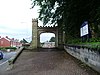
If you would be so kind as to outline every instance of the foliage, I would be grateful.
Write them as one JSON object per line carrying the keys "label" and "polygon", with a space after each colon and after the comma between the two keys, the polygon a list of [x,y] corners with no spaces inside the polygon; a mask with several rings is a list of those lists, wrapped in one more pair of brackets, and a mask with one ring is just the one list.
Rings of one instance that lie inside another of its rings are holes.
{"label": "foliage", "polygon": [[99,51],[100,53],[100,38],[91,38],[88,43],[86,40],[86,42],[82,42],[82,40],[80,39],[76,39],[70,40],[66,43],[70,46],[76,47],[80,48],[78,47],[87,48],[95,51]]}
{"label": "foliage", "polygon": [[95,45],[98,44],[99,46],[100,42],[100,38],[90,38],[89,41],[82,42],[82,39],[80,38],[76,38],[78,39],[71,39],[66,42],[68,44],[91,44]]}
{"label": "foliage", "polygon": [[22,43],[28,43],[23,37],[23,40],[19,41]]}
{"label": "foliage", "polygon": [[41,47],[45,44],[43,43],[45,42],[41,43]]}
{"label": "foliage", "polygon": [[18,48],[14,47],[0,47],[0,50],[12,49],[15,50]]}
{"label": "foliage", "polygon": [[14,47],[5,47],[5,49],[12,49],[16,50],[18,48]]}
{"label": "foliage", "polygon": [[9,49],[12,51],[16,50],[18,48],[14,47],[0,47],[0,50],[6,52],[8,48]]}
{"label": "foliage", "polygon": [[0,49],[1,51],[2,47],[0,47]]}
{"label": "foliage", "polygon": [[84,22],[82,21],[86,21],[85,20],[89,21],[89,25],[94,32],[97,33],[99,34],[96,35],[100,36],[100,34],[97,32],[99,32],[98,26],[100,23],[100,1],[98,0],[32,0],[33,3],[32,4],[33,6],[32,7],[33,9],[35,5],[39,5],[40,6],[40,10],[39,19],[43,21],[44,25],[48,23],[55,24],[53,25],[58,24],[59,27],[63,29],[60,29],[66,31],[66,36],[67,34],[68,39],[71,38],[75,37],[74,38],[80,37],[79,36],[80,25]]}
{"label": "foliage", "polygon": [[50,37],[52,38],[48,41],[51,42],[55,42],[55,37]]}
{"label": "foliage", "polygon": [[70,44],[80,44],[82,42],[81,39],[70,39],[65,43]]}
{"label": "foliage", "polygon": [[6,48],[4,47],[0,47],[0,50],[6,50]]}

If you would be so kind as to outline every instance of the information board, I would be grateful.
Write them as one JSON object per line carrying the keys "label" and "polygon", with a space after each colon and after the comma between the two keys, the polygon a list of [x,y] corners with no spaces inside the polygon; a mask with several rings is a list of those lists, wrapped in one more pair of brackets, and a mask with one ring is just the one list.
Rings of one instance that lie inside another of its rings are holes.
{"label": "information board", "polygon": [[86,20],[81,26],[80,31],[80,35],[81,37],[86,35],[89,34],[88,26],[88,22]]}

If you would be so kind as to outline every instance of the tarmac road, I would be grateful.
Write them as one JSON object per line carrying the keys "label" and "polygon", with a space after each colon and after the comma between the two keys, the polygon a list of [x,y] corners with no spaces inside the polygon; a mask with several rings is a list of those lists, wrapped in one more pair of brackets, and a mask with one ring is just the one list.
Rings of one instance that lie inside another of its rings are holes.
{"label": "tarmac road", "polygon": [[15,52],[3,52],[4,56],[4,58],[0,60],[0,64],[1,64],[9,59],[14,55],[17,53]]}

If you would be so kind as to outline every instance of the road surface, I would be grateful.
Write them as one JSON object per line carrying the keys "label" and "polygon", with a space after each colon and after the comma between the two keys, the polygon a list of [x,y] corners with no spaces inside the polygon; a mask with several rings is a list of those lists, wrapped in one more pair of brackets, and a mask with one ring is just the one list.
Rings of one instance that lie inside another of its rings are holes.
{"label": "road surface", "polygon": [[16,54],[16,52],[3,52],[4,56],[4,58],[0,60],[0,64],[1,64],[12,57],[12,56]]}

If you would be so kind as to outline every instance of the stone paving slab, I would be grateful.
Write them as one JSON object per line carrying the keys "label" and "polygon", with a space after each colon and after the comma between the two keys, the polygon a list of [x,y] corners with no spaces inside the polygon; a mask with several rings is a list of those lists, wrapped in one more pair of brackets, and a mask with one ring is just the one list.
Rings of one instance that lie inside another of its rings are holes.
{"label": "stone paving slab", "polygon": [[91,70],[89,70],[89,71],[80,67],[77,63],[75,59],[76,58],[74,58],[65,52],[63,51],[53,51],[49,52],[51,51],[45,52],[37,52],[27,51],[23,51],[21,55],[19,56],[14,65],[12,70],[11,70],[4,72],[0,73],[0,75],[98,75],[98,74]]}

